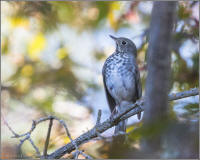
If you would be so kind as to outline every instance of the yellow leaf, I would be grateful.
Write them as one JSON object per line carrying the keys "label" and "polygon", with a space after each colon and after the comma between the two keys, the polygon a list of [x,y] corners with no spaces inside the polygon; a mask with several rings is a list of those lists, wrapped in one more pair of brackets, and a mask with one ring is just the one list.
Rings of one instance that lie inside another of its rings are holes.
{"label": "yellow leaf", "polygon": [[108,17],[109,22],[111,27],[115,30],[117,29],[117,20],[115,16],[115,14],[116,10],[120,10],[120,2],[115,2],[111,3],[109,10]]}
{"label": "yellow leaf", "polygon": [[70,142],[70,141],[69,137],[65,137],[64,140],[65,145],[66,144]]}
{"label": "yellow leaf", "polygon": [[31,79],[29,78],[21,78],[18,83],[17,86],[17,90],[22,93],[23,93],[27,92],[30,87],[31,81]]}
{"label": "yellow leaf", "polygon": [[108,14],[108,19],[110,24],[113,29],[116,29],[116,23],[113,12],[111,9]]}
{"label": "yellow leaf", "polygon": [[28,27],[29,26],[29,22],[28,19],[20,17],[15,17],[10,19],[11,25],[11,27],[14,27],[12,28],[20,26],[24,27]]}
{"label": "yellow leaf", "polygon": [[32,75],[34,71],[33,67],[30,65],[26,65],[22,68],[21,73],[22,75],[28,77]]}
{"label": "yellow leaf", "polygon": [[37,60],[39,57],[42,50],[44,49],[46,42],[44,35],[42,33],[38,33],[38,34],[33,37],[33,38],[30,42],[28,46],[28,51],[29,57],[33,60]]}
{"label": "yellow leaf", "polygon": [[132,126],[127,127],[126,132],[129,132],[131,131],[136,127],[132,125]]}
{"label": "yellow leaf", "polygon": [[67,56],[67,52],[66,48],[61,48],[57,50],[57,56],[59,59],[63,59]]}
{"label": "yellow leaf", "polygon": [[120,2],[116,1],[117,2],[113,2],[111,5],[111,9],[114,10],[120,10]]}

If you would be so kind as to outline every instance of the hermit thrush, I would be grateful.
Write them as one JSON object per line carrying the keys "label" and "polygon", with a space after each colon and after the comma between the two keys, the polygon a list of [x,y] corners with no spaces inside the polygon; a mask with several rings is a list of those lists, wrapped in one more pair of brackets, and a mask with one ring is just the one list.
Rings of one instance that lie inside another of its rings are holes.
{"label": "hermit thrush", "polygon": [[[135,44],[129,39],[127,38],[122,37],[118,38],[115,37],[110,35],[110,36],[116,43],[116,49],[114,53],[106,59],[102,70],[104,86],[108,103],[111,111],[114,115],[115,114],[122,112],[125,108],[127,106],[136,102],[136,100],[140,98],[142,95],[142,91],[140,79],[140,75],[136,61],[137,51]],[[126,120],[119,122],[115,128],[115,133],[124,132],[126,132]],[[140,119],[140,117],[141,113],[138,114],[138,119]]]}

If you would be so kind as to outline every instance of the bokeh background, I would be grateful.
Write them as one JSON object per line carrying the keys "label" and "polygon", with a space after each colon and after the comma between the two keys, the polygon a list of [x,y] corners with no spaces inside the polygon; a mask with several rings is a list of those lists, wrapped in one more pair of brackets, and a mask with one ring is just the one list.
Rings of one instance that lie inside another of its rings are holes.
{"label": "bokeh background", "polygon": [[[62,119],[67,123],[73,138],[77,137],[95,125],[98,109],[102,109],[102,121],[109,117],[110,114],[105,97],[101,72],[104,61],[115,50],[115,43],[110,39],[109,34],[120,37],[122,36],[132,39],[136,44],[138,51],[138,55],[137,59],[140,70],[142,80],[143,92],[145,87],[146,71],[146,53],[148,46],[148,29],[151,18],[152,2],[125,2],[116,1],[110,2],[61,2],[51,1],[49,2],[1,2],[1,82],[2,86],[1,95],[1,113],[13,129],[19,134],[28,131],[31,126],[32,120],[48,115],[54,115]],[[190,89],[198,86],[199,58],[199,1],[179,1],[177,11],[176,23],[174,27],[175,33],[173,37],[172,66],[171,92],[176,92]],[[171,102],[170,109],[171,115],[175,120],[192,123],[198,122],[199,100],[199,96],[197,96]],[[11,138],[12,134],[1,120],[2,158],[11,158],[19,156],[17,148],[20,140]],[[95,158],[110,158],[109,146],[104,141],[91,141],[81,146],[86,153]],[[62,127],[58,123],[54,123],[49,149],[49,153],[69,142]],[[47,122],[38,125],[32,136],[34,141],[41,150],[43,150],[48,124]],[[142,137],[138,134],[128,136],[131,149],[140,149],[139,139]],[[36,153],[27,141],[22,147],[23,154],[27,156],[32,156]],[[141,124],[134,115],[128,122],[128,131]],[[106,136],[111,136],[113,132],[113,128],[102,134]],[[163,157],[177,156],[169,151]],[[130,153],[128,158],[135,158]],[[198,145],[193,147],[197,149]]]}

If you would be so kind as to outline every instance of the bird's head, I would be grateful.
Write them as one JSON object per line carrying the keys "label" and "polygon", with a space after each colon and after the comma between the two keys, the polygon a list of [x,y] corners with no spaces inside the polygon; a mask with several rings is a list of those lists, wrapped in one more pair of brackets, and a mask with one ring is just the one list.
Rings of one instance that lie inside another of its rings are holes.
{"label": "bird's head", "polygon": [[121,37],[118,38],[111,35],[110,36],[116,43],[116,50],[117,52],[128,53],[133,53],[136,57],[137,53],[137,50],[135,45],[131,40],[127,38]]}

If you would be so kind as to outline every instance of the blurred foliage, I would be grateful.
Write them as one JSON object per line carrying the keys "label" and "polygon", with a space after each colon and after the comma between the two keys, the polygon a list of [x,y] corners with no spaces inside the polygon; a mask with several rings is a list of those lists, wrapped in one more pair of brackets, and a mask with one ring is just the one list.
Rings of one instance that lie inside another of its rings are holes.
{"label": "blurred foliage", "polygon": [[54,29],[57,25],[62,23],[70,25],[79,30],[92,29],[96,29],[95,28],[100,26],[101,20],[104,20],[106,16],[108,16],[110,23],[111,21],[112,26],[118,25],[115,21],[113,12],[120,9],[120,5],[119,2],[85,2],[78,2],[74,1],[70,2],[60,2],[53,1],[49,2],[13,2],[14,7],[16,7],[15,14],[16,17],[24,17],[29,18],[30,16],[39,19],[43,31],[47,31],[50,29]]}
{"label": "blurred foliage", "polygon": [[[83,80],[74,71],[75,66],[85,68],[72,59],[73,52],[69,49],[71,44],[64,44],[62,39],[57,46],[54,59],[55,63],[45,61],[43,57],[44,50],[48,49],[50,44],[48,40],[49,35],[54,35],[61,25],[68,26],[79,34],[86,31],[94,32],[105,29],[109,29],[116,33],[125,28],[131,28],[138,23],[146,27],[143,34],[138,37],[142,42],[138,47],[138,62],[141,73],[143,90],[145,88],[146,68],[146,51],[148,47],[148,28],[151,17],[151,14],[146,12],[145,5],[148,2],[139,2],[99,1],[93,2],[89,1],[81,2],[76,1],[66,2],[48,1],[50,2],[27,2],[23,1],[17,2],[5,2],[1,4],[4,13],[7,7],[6,16],[2,16],[2,21],[6,27],[2,32],[1,38],[2,38],[1,44],[2,58],[7,63],[6,68],[2,68],[2,85],[9,91],[10,97],[23,103],[36,108],[44,113],[53,112],[53,105],[57,96],[62,95],[64,99],[79,102],[86,95],[88,87],[97,90],[102,89],[102,86],[91,80]],[[193,14],[195,6],[199,6],[199,2],[195,1],[185,2],[181,1],[178,6],[177,15],[177,20],[175,26],[175,33],[173,37],[172,70],[172,77],[171,88],[180,91],[195,87],[198,87],[199,59],[199,49],[190,49],[187,58],[183,53],[184,47],[188,45],[198,46],[199,40],[199,20]],[[128,144],[117,149],[110,144],[105,143],[99,151],[102,158],[133,158],[134,154],[137,155],[141,154],[139,145],[142,136],[148,135],[149,136],[153,133],[158,133],[166,127],[160,124],[155,126],[149,131],[140,128],[141,124],[135,124],[127,129],[135,131],[128,136]],[[180,116],[197,120],[198,104],[194,102],[183,105],[185,112]],[[108,55],[105,50],[94,47],[92,56],[97,61],[94,63],[102,63]],[[15,36],[21,27],[30,33],[25,35],[26,41],[22,43],[20,39],[16,43]],[[170,108],[170,118],[175,121],[178,121],[179,117],[173,109],[176,103],[171,103]],[[14,48],[12,47],[17,43],[21,44]],[[66,144],[69,140],[64,138]],[[52,149],[55,144],[51,144]],[[8,72],[8,76],[4,76]],[[44,56],[49,56],[50,53]],[[144,5],[142,9],[140,7]]]}
{"label": "blurred foliage", "polygon": [[199,110],[199,104],[195,103],[190,103],[188,104],[183,107],[186,111],[185,114],[184,112],[182,116],[187,119],[194,119],[194,116],[197,120],[198,118],[199,114],[198,116]]}

